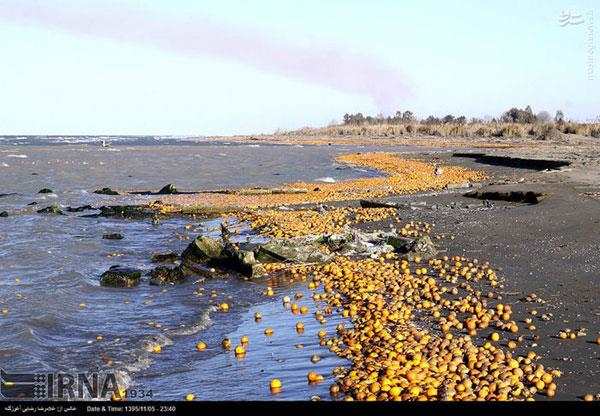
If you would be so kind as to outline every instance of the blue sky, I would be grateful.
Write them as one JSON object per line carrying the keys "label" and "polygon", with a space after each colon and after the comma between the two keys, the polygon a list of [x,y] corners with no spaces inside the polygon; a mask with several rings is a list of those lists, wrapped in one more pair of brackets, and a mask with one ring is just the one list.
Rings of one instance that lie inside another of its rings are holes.
{"label": "blue sky", "polygon": [[[584,120],[600,116],[600,23],[600,8],[595,1],[391,1],[297,1],[85,0],[0,0],[0,134],[247,134],[327,124],[348,112],[376,113],[410,109],[420,116],[454,114],[482,117],[496,115],[510,107],[531,105],[535,111],[563,109],[569,118]],[[573,24],[559,25],[562,12],[571,12]]]}

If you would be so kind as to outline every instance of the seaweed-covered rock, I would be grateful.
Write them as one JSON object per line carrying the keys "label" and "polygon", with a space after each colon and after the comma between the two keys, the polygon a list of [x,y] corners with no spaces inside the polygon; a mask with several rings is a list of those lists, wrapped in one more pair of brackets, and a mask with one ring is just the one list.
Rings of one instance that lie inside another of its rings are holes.
{"label": "seaweed-covered rock", "polygon": [[52,205],[36,211],[39,213],[44,214],[63,215],[65,214],[63,212],[59,205],[55,204]]}
{"label": "seaweed-covered rock", "polygon": [[43,194],[47,194],[54,193],[54,191],[48,188],[44,188],[40,190],[39,189],[38,193]]}
{"label": "seaweed-covered rock", "polygon": [[137,286],[139,284],[142,273],[140,270],[128,267],[117,265],[111,267],[101,275],[100,282],[102,286],[112,287],[129,288]]}
{"label": "seaweed-covered rock", "polygon": [[223,257],[224,244],[220,241],[206,236],[198,236],[188,246],[181,255],[183,260],[186,261],[200,263],[204,263],[213,260],[219,259]]}
{"label": "seaweed-covered rock", "polygon": [[7,211],[4,211],[0,212],[0,217],[8,217],[9,215]]}
{"label": "seaweed-covered rock", "polygon": [[115,191],[108,187],[104,187],[104,188],[96,190],[92,193],[98,194],[107,195],[119,195],[119,193]]}
{"label": "seaweed-covered rock", "polygon": [[171,263],[176,261],[179,257],[176,253],[172,252],[168,252],[170,253],[156,253],[152,255],[151,260],[151,261],[156,263],[171,262]]}
{"label": "seaweed-covered rock", "polygon": [[181,267],[175,267],[173,268],[165,266],[159,266],[150,272],[150,284],[157,285],[169,284],[180,283],[185,280],[185,276],[183,272]]}

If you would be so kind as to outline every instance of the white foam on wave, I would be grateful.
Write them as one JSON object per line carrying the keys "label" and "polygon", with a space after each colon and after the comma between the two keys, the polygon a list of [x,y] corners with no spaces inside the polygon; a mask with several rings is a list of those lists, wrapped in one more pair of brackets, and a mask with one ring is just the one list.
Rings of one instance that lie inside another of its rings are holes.
{"label": "white foam on wave", "polygon": [[7,155],[6,156],[6,157],[15,158],[28,158],[28,156],[24,154],[9,154]]}
{"label": "white foam on wave", "polygon": [[216,311],[216,307],[213,306],[202,313],[200,319],[194,324],[190,326],[182,327],[170,330],[168,332],[169,335],[181,336],[186,335],[193,335],[208,328],[212,323],[210,315],[211,311]]}
{"label": "white foam on wave", "polygon": [[3,162],[0,166],[5,167],[10,167],[10,165],[7,165],[9,164]]}
{"label": "white foam on wave", "polygon": [[315,181],[329,183],[334,183],[337,181],[334,178],[330,177],[321,177],[323,178],[319,178],[315,179]]}
{"label": "white foam on wave", "polygon": [[248,147],[252,147],[257,148],[261,146],[258,144],[252,144],[247,146]]}

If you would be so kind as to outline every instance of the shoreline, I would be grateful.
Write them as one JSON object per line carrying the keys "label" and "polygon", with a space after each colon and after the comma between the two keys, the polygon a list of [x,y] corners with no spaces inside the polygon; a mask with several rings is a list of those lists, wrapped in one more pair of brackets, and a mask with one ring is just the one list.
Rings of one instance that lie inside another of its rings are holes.
{"label": "shoreline", "polygon": [[[583,392],[579,392],[579,396],[575,393],[573,389],[567,388],[564,393],[560,391],[560,388],[564,388],[566,386],[560,381],[558,381],[558,378],[561,374],[561,372],[557,370],[552,370],[552,372],[542,373],[543,374],[549,374],[543,378],[548,377],[550,381],[543,383],[541,387],[538,387],[538,389],[543,388],[541,389],[548,388],[548,385],[556,386],[557,383],[559,387],[558,398],[565,398],[569,397],[571,399],[579,397],[587,393]],[[535,334],[531,336],[527,334],[527,340],[525,339],[519,341],[519,344],[524,344],[517,348],[522,352],[527,344],[530,348],[534,348],[538,346],[539,335]],[[421,195],[411,195],[409,196],[404,195],[396,197],[392,196],[386,197],[382,199],[388,200],[396,198],[397,199],[405,199],[409,198],[418,199],[424,197]],[[552,388],[544,393],[548,396],[555,396],[557,387],[550,387]],[[341,201],[335,204],[343,206],[348,204],[352,205],[353,203],[356,204],[356,200],[352,201]],[[524,362],[526,363],[526,368],[531,367],[532,360],[529,358],[524,358]],[[526,187],[532,184],[526,182],[522,180],[519,180],[513,183],[521,182],[521,185]],[[363,397],[359,394],[357,398],[360,399],[369,399],[368,392]],[[531,326],[530,331],[533,332],[537,331],[537,327],[533,328],[534,324],[526,324]],[[539,395],[535,394],[535,390],[531,390],[530,394],[532,398]],[[521,317],[522,320],[520,322],[527,322],[531,320],[531,318],[525,318]],[[481,337],[476,339],[479,344],[483,342],[485,338]],[[404,399],[410,399],[410,396],[403,396],[398,393],[400,395],[397,397]],[[532,355],[527,355],[528,357],[535,358],[537,354],[530,352],[527,354],[534,354]],[[340,383],[334,383],[334,386],[337,386],[336,390],[340,389]],[[427,393],[437,395],[437,389],[432,390],[434,391]],[[418,392],[413,392],[410,394],[415,394],[414,398],[417,398],[419,394]],[[546,329],[544,336],[550,336]],[[389,222],[384,221],[383,225],[389,225]],[[483,397],[492,398],[487,396],[490,393],[486,393]],[[383,399],[390,398],[383,393],[384,394]],[[552,329],[556,331],[556,325],[554,325]],[[459,194],[450,194],[450,196],[456,196]],[[506,279],[509,280],[511,276],[506,276]],[[548,359],[541,358],[546,362],[548,362]],[[353,397],[352,395],[348,395],[347,398]],[[520,366],[518,364],[514,364],[518,367],[514,367],[517,368]],[[498,349],[495,351],[502,351],[502,349]],[[474,395],[472,398],[473,399],[477,398]],[[516,308],[521,312],[520,308]],[[557,377],[556,384],[554,382]],[[331,342],[331,339],[326,342]],[[536,384],[535,379],[533,384]],[[512,360],[511,362],[511,369],[512,367]],[[519,358],[520,361],[523,358]],[[536,367],[533,367],[535,371]],[[534,389],[534,387],[529,388]],[[454,237],[451,239],[454,240]],[[348,394],[348,391],[345,392]],[[380,396],[379,399],[382,399]],[[547,315],[543,315],[544,317]],[[539,384],[540,382],[536,382]],[[570,372],[566,373],[569,374]]]}
{"label": "shoreline", "polygon": [[[485,165],[471,158],[460,158],[444,152],[430,152],[408,156],[433,166],[461,165],[470,171],[483,170],[488,177],[471,188],[446,189],[442,186],[413,194],[359,193],[357,198],[318,200],[307,203],[286,204],[290,209],[316,212],[309,217],[313,223],[309,227],[322,233],[338,232],[347,226],[366,231],[386,230],[399,224],[395,218],[399,216],[402,224],[413,221],[434,224],[431,234],[434,243],[448,256],[458,255],[485,261],[491,259],[505,287],[501,289],[503,299],[489,298],[489,304],[511,301],[515,321],[523,338],[515,350],[519,354],[525,354],[532,349],[540,353],[541,361],[553,379],[541,388],[547,393],[548,384],[555,383],[556,399],[576,399],[587,393],[597,394],[600,389],[596,381],[597,346],[593,342],[598,334],[600,310],[592,275],[599,270],[598,259],[592,254],[599,243],[592,232],[599,227],[593,217],[599,213],[600,200],[593,196],[600,193],[595,178],[595,164],[586,165],[569,153],[564,159],[572,161],[570,166],[551,171],[505,166]],[[463,196],[468,191],[490,188],[501,198],[504,192],[535,190],[549,195],[537,204],[496,200],[480,200]],[[306,376],[301,373],[314,368],[306,355],[306,367],[297,368],[292,378],[280,376],[284,384],[283,394],[272,396],[268,391],[268,377],[278,377],[277,371],[263,374],[258,384],[264,393],[260,400],[288,399],[288,388],[306,384]],[[330,384],[336,384],[339,389],[358,399],[369,399],[369,393],[363,396],[362,383],[343,387],[329,372],[329,367],[317,367],[326,380],[313,389],[323,399],[329,399],[327,392]],[[574,340],[561,340],[557,335],[568,327],[578,331],[579,316],[590,310],[586,334]],[[244,218],[280,228],[293,226],[293,232],[285,237],[292,238],[303,228],[295,228],[294,221],[284,222],[270,215]],[[312,345],[320,340],[317,336],[319,325],[312,316],[292,315],[281,321],[287,325],[299,318],[313,325],[306,325],[306,334],[315,337]],[[553,274],[557,270],[568,270],[577,288],[564,287]],[[323,212],[314,209],[321,203],[330,204],[324,208],[336,219],[333,223],[327,220],[323,229],[318,225]],[[426,382],[417,393],[406,386],[408,393],[398,393],[399,399],[417,399],[428,391]],[[328,325],[325,345],[340,347],[339,340],[345,335],[334,336],[336,331]],[[551,245],[557,238],[562,241],[557,248],[546,248],[543,243],[531,242],[524,246],[523,241],[535,240],[534,236],[547,238]],[[394,208],[361,208],[360,200],[380,201]],[[534,291],[541,300],[554,299],[555,305],[521,301]],[[568,256],[571,244],[585,256],[583,264]],[[484,330],[472,338],[479,348],[491,334]],[[547,284],[539,285],[525,278],[539,271]],[[280,295],[268,303],[270,311],[282,310]],[[389,390],[382,390],[380,385],[375,398],[390,399]],[[423,321],[433,336],[438,336],[435,322]],[[500,329],[501,340],[497,348],[505,352],[507,336]],[[339,182],[334,186],[341,188],[353,181],[361,181],[360,177]],[[530,157],[530,152],[511,152],[514,157]],[[587,216],[588,228],[580,228],[578,221]],[[560,224],[561,237],[553,235],[554,224]],[[539,152],[534,159],[546,158],[553,152]],[[562,378],[550,373],[553,367],[563,371]],[[263,210],[276,210],[279,202],[264,206]],[[167,200],[188,197],[153,195]],[[438,397],[441,391],[430,390],[428,398]],[[379,215],[384,209],[393,209],[394,215]],[[327,277],[329,284],[339,285],[335,276]],[[289,327],[290,332],[282,342],[291,341],[294,329]],[[531,392],[522,397],[548,398]],[[256,363],[251,356],[252,349],[248,349],[248,363]],[[548,313],[555,315],[549,321],[540,317]],[[245,331],[239,328],[229,335],[233,337]],[[517,230],[512,229],[514,219],[520,219]],[[220,349],[216,338],[209,348]],[[255,284],[263,288],[268,283],[259,280]],[[416,272],[416,264],[410,263],[411,274]],[[332,313],[324,317],[338,323]],[[541,313],[531,316],[532,308],[538,309]],[[553,223],[545,224],[543,218],[552,218]],[[202,400],[202,391],[196,391],[197,398]],[[570,361],[561,358],[573,359],[575,354],[580,360]],[[328,306],[319,300],[321,310]],[[544,262],[553,266],[545,271]],[[311,272],[299,271],[297,277]],[[353,222],[358,215],[364,221]],[[475,399],[468,395],[457,399]],[[296,198],[300,201],[304,193],[299,193]],[[533,331],[525,328],[532,325],[536,327]],[[457,339],[464,333],[457,330]],[[392,263],[401,259],[388,258]],[[315,305],[310,301],[311,314]],[[165,212],[166,217],[177,214]],[[578,302],[582,295],[586,302]]]}

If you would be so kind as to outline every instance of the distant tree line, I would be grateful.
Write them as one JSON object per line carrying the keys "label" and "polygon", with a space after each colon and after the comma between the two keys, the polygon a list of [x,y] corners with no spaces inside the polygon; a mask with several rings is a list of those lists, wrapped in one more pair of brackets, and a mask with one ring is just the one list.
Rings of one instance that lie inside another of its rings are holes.
{"label": "distant tree line", "polygon": [[[450,114],[440,118],[432,115],[420,120],[416,118],[411,111],[397,111],[393,116],[385,116],[382,114],[375,116],[365,116],[361,113],[352,114],[346,113],[343,118],[343,125],[350,125],[407,124],[417,122],[428,125],[441,124],[455,124],[460,125],[470,123],[480,123],[484,122],[482,119],[472,118],[468,121],[464,115],[456,116]],[[552,121],[550,113],[544,111],[534,114],[529,104],[525,109],[521,109],[514,107],[503,113],[498,119],[494,118],[490,122],[501,122],[525,124],[531,124],[540,122],[545,123]],[[560,124],[565,122],[564,114],[560,109],[555,114],[553,121]]]}

